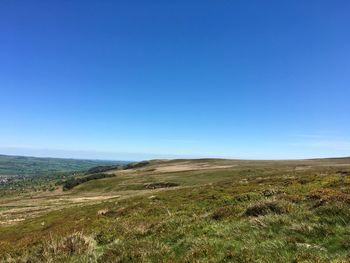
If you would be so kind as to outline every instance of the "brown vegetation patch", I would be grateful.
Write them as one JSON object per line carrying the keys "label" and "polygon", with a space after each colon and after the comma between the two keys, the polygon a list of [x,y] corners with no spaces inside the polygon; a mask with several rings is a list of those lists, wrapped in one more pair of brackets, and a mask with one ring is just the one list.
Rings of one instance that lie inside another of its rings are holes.
{"label": "brown vegetation patch", "polygon": [[335,190],[327,188],[326,189],[322,189],[316,190],[312,192],[307,196],[309,198],[308,199],[317,201],[317,205],[321,205],[328,202],[335,201],[340,201],[345,202],[350,204],[350,194],[348,194]]}
{"label": "brown vegetation patch", "polygon": [[158,183],[153,183],[145,184],[145,189],[153,189],[164,188],[175,187],[179,185],[177,183],[169,182],[160,182]]}
{"label": "brown vegetation patch", "polygon": [[215,169],[219,169],[230,168],[235,166],[237,165],[217,165],[206,163],[205,163],[184,162],[181,163],[169,164],[159,165],[155,170],[158,172],[172,172],[187,171],[196,170]]}
{"label": "brown vegetation patch", "polygon": [[350,176],[350,171],[338,171],[337,174],[339,174],[341,176]]}
{"label": "brown vegetation patch", "polygon": [[229,205],[227,206],[221,207],[215,210],[211,216],[212,219],[217,220],[221,220],[230,217],[239,215],[238,214],[238,210],[234,207],[236,206]]}
{"label": "brown vegetation patch", "polygon": [[266,201],[264,202],[260,202],[249,207],[247,209],[245,212],[246,217],[247,216],[255,216],[253,217],[261,216],[269,214],[282,214],[287,213],[291,210],[291,206],[289,203],[280,201]]}

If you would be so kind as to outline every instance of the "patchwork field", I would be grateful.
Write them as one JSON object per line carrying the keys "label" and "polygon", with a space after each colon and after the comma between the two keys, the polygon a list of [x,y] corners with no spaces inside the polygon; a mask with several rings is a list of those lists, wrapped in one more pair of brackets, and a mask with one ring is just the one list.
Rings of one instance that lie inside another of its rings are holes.
{"label": "patchwork field", "polygon": [[[0,198],[0,257],[3,262],[350,262],[350,158],[290,161],[253,161],[210,159],[188,160],[155,160],[134,165],[127,168],[115,168],[103,170],[102,179],[81,180],[69,190],[63,191],[62,186],[51,192],[29,192],[15,196],[11,195]],[[90,173],[78,178],[92,177]]]}

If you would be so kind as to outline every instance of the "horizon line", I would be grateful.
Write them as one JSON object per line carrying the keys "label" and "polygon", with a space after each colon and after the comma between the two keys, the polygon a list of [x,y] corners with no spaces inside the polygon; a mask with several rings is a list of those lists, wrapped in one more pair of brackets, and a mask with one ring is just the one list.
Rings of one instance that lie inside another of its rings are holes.
{"label": "horizon line", "polygon": [[[333,159],[350,158],[350,155],[334,156],[313,156],[301,158],[296,157],[284,158],[250,158],[227,156],[209,155],[211,156],[195,155],[190,155],[153,153],[133,152],[109,152],[82,150],[67,150],[59,149],[37,148],[28,148],[6,147],[0,147],[0,156],[27,157],[39,158],[56,159],[90,160],[109,161],[117,161],[134,162],[146,160],[165,160],[188,159],[218,159],[256,161],[288,161],[324,159]],[[80,157],[76,156],[62,155],[64,152],[72,154],[82,153],[89,154],[102,154],[133,155],[137,158],[118,158],[114,157],[109,158],[97,157]],[[11,150],[13,151],[20,150],[49,151],[55,151],[57,154],[43,154],[12,152],[3,151],[3,149]],[[139,158],[142,156],[146,157],[147,155],[151,158]]]}

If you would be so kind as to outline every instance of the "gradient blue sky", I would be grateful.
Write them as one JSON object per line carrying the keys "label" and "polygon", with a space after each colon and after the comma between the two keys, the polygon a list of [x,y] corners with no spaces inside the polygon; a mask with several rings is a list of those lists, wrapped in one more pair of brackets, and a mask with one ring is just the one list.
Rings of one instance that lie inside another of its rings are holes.
{"label": "gradient blue sky", "polygon": [[169,157],[219,157],[271,159],[341,156],[350,155],[350,2],[346,0],[248,1],[85,1],[25,1],[5,0],[0,2],[0,153],[45,156],[115,159],[141,159]]}

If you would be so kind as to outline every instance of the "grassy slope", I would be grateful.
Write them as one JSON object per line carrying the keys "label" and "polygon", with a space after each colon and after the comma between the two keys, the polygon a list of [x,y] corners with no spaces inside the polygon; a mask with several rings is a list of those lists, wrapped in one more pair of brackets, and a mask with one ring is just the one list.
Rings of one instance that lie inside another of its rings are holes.
{"label": "grassy slope", "polygon": [[[265,162],[217,160],[172,161],[168,162],[155,161],[145,168],[122,172],[115,171],[116,177],[87,182],[64,194],[68,198],[84,196],[110,195],[111,199],[93,204],[83,203],[79,207],[71,206],[37,216],[16,224],[0,227],[0,249],[2,256],[9,258],[5,254],[12,254],[15,262],[20,260],[36,262],[52,260],[56,262],[138,262],[328,262],[349,262],[350,245],[350,159],[329,159],[323,160]],[[161,181],[176,182],[181,186],[173,189],[144,190],[144,183]],[[173,171],[174,166],[181,167],[187,171]],[[167,172],[163,169],[168,166],[173,167]],[[120,198],[113,198],[114,194],[120,194]],[[83,234],[71,234],[76,231]]]}

